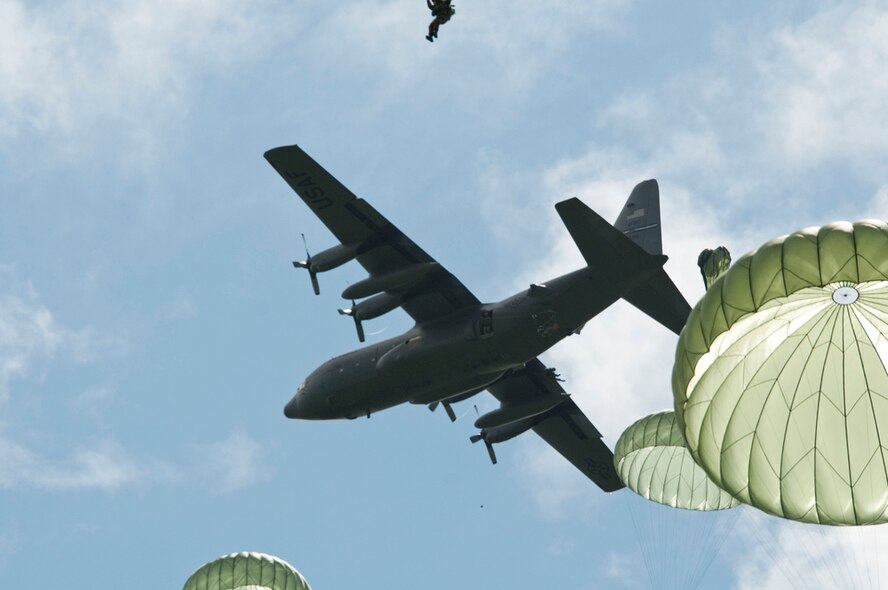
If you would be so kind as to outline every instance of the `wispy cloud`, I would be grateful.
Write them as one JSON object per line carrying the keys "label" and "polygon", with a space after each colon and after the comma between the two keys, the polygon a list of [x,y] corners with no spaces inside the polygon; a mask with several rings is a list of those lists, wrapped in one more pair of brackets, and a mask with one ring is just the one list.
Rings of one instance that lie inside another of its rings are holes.
{"label": "wispy cloud", "polygon": [[267,478],[270,470],[263,456],[262,446],[243,429],[239,428],[234,430],[223,440],[213,443],[196,446],[196,459],[195,472],[201,474],[201,484],[211,491],[223,494],[235,492],[255,484]]}
{"label": "wispy cloud", "polygon": [[98,336],[91,328],[72,329],[59,323],[51,311],[40,300],[36,291],[29,282],[19,280],[14,270],[8,267],[0,267],[0,281],[4,285],[0,295],[0,404],[10,397],[10,385],[15,380],[30,376],[40,378],[47,364],[60,354],[75,362],[86,362],[112,343],[110,339]]}
{"label": "wispy cloud", "polygon": [[609,552],[606,557],[603,572],[604,575],[614,587],[623,588],[634,588],[638,589],[647,587],[642,570],[639,566],[639,559],[637,555],[633,555],[613,552]]}
{"label": "wispy cloud", "polygon": [[882,73],[888,68],[888,11],[882,2],[832,3],[800,22],[767,29],[723,28],[713,45],[712,57],[693,69],[679,73],[659,87],[620,94],[597,117],[598,126],[631,137],[631,147],[638,153],[665,163],[670,151],[677,157],[668,172],[722,186],[739,197],[763,193],[768,200],[768,187],[823,164],[841,164],[867,179],[882,179],[887,170],[888,142],[879,122],[888,120],[888,81]]}
{"label": "wispy cloud", "polygon": [[116,400],[115,391],[112,387],[106,386],[93,386],[87,388],[79,393],[74,395],[68,402],[68,408],[76,415],[85,417],[99,424],[104,424],[104,418],[110,407]]}
{"label": "wispy cloud", "polygon": [[882,526],[834,527],[797,523],[768,516],[753,509],[744,509],[744,514],[736,530],[737,534],[745,543],[745,551],[732,561],[737,577],[735,590],[798,590],[814,588],[845,588],[851,590],[863,590],[869,588],[881,588],[888,579],[888,565],[883,558],[888,546],[888,531]]}
{"label": "wispy cloud", "polygon": [[194,445],[190,457],[186,454],[172,461],[130,452],[112,435],[97,441],[74,443],[73,449],[65,453],[56,452],[55,447],[39,451],[33,444],[27,445],[6,433],[0,433],[0,488],[13,489],[39,489],[53,492],[90,491],[115,492],[126,489],[141,489],[160,486],[199,486],[213,493],[226,494],[237,492],[267,479],[271,471],[263,455],[263,446],[241,429],[236,429],[221,441]]}
{"label": "wispy cloud", "polygon": [[158,465],[148,466],[136,461],[113,439],[104,440],[92,445],[77,448],[64,459],[52,459],[9,439],[4,435],[0,435],[0,488],[34,488],[56,491],[95,489],[110,492],[153,476],[162,471],[157,469]]}
{"label": "wispy cloud", "polygon": [[153,129],[177,123],[189,110],[188,96],[193,84],[192,71],[198,66],[209,72],[245,58],[264,45],[258,15],[262,6],[226,0],[211,3],[202,0],[121,2],[114,0],[95,2],[72,0],[47,5],[8,0],[0,3],[0,136],[12,137],[26,133],[51,133],[63,139],[76,137],[77,149],[83,151],[91,129],[99,123],[122,134],[138,151],[141,159],[157,150]]}
{"label": "wispy cloud", "polygon": [[885,170],[884,159],[888,149],[888,140],[880,123],[888,120],[888,78],[883,74],[888,68],[888,8],[881,2],[839,3],[818,13],[801,24],[782,28],[773,33],[758,58],[757,65],[761,74],[764,102],[767,107],[762,116],[762,128],[770,131],[769,138],[774,149],[783,159],[810,166],[834,158],[854,160]]}

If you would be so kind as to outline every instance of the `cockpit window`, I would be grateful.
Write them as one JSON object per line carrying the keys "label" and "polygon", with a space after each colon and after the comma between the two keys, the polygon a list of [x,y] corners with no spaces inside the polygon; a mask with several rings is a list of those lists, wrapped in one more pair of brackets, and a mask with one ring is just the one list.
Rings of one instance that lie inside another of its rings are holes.
{"label": "cockpit window", "polygon": [[304,390],[306,383],[304,379],[299,385],[297,389],[297,391],[301,391]]}

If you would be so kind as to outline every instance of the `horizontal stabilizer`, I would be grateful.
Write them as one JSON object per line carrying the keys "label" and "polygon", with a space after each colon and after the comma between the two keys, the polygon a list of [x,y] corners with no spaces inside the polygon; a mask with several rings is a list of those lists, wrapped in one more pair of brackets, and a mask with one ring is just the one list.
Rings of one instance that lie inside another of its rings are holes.
{"label": "horizontal stabilizer", "polygon": [[689,304],[664,270],[660,269],[648,282],[634,289],[623,296],[625,300],[678,335],[684,326],[691,309]]}
{"label": "horizontal stabilizer", "polygon": [[599,269],[612,278],[625,277],[629,268],[635,271],[663,264],[665,258],[661,256],[653,256],[648,253],[577,198],[573,198],[557,203],[555,207],[575,243],[589,266]]}

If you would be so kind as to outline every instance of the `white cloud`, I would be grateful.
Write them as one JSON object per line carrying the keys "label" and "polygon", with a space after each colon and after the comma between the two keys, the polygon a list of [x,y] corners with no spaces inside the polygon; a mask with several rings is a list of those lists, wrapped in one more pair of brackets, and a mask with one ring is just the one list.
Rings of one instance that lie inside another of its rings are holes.
{"label": "white cloud", "polygon": [[76,138],[77,150],[84,149],[85,132],[98,124],[110,125],[140,148],[137,158],[143,158],[159,147],[153,144],[155,128],[177,122],[188,113],[189,105],[186,99],[192,85],[193,70],[199,66],[211,71],[245,58],[263,44],[257,17],[261,6],[228,0],[213,2],[205,0],[154,0],[86,2],[82,0],[36,5],[17,0],[5,0],[0,3],[0,135],[13,136],[30,132],[63,134],[62,138]]}
{"label": "white cloud", "polygon": [[888,8],[881,2],[858,3],[841,3],[820,12],[802,24],[782,28],[775,32],[766,46],[768,50],[758,56],[766,107],[762,122],[774,147],[781,156],[792,161],[813,165],[830,158],[844,158],[874,162],[883,161],[888,149],[888,137],[883,130],[888,118],[888,76]]}
{"label": "white cloud", "polygon": [[876,192],[866,209],[867,211],[860,213],[868,218],[875,218],[884,220],[888,218],[888,184],[881,186]]}
{"label": "white cloud", "polygon": [[104,417],[109,408],[115,402],[115,392],[113,388],[106,386],[94,386],[89,387],[72,397],[68,403],[68,406],[73,413],[90,419],[95,422],[100,424],[104,422]]}
{"label": "white cloud", "polygon": [[0,434],[0,488],[36,488],[55,491],[96,489],[109,492],[145,479],[152,470],[158,472],[159,465],[148,467],[142,466],[134,459],[114,440],[106,440],[88,447],[76,448],[65,461],[52,460]]}
{"label": "white cloud", "polygon": [[269,469],[262,456],[263,447],[249,435],[245,430],[238,428],[230,433],[225,439],[215,443],[196,446],[197,458],[196,472],[202,474],[201,483],[212,491],[225,494],[238,491],[265,479],[268,475]]}
{"label": "white cloud", "polygon": [[[714,40],[712,58],[696,68],[680,73],[658,87],[617,95],[595,119],[600,127],[631,138],[631,148],[662,161],[674,152],[678,168],[669,168],[670,174],[685,174],[727,187],[744,196],[754,189],[765,194],[776,178],[791,176],[822,164],[839,163],[860,174],[881,180],[888,169],[888,136],[882,131],[888,119],[888,78],[883,74],[888,68],[888,8],[881,2],[835,3],[801,22],[769,29],[722,29]],[[696,158],[685,157],[696,152]]]}
{"label": "white cloud", "polygon": [[90,328],[77,330],[68,328],[58,323],[49,309],[41,303],[33,287],[28,283],[22,284],[17,280],[13,271],[7,268],[0,268],[0,278],[5,284],[5,292],[0,292],[0,404],[10,397],[10,385],[14,380],[32,376],[41,377],[46,364],[62,353],[75,362],[84,362],[90,360],[102,349],[112,344],[111,340],[98,337]]}
{"label": "white cloud", "polygon": [[753,509],[744,508],[743,517],[737,527],[737,535],[745,541],[748,553],[732,560],[737,577],[735,590],[797,590],[813,588],[841,588],[851,590],[861,590],[883,587],[882,579],[888,582],[888,564],[884,559],[884,553],[888,548],[888,530],[885,526],[834,527],[797,523],[768,516]]}
{"label": "white cloud", "polygon": [[13,379],[22,377],[29,372],[36,361],[52,357],[58,348],[63,337],[55,323],[50,312],[44,307],[32,305],[15,296],[7,295],[0,299],[0,402],[9,398],[9,384]]}
{"label": "white cloud", "polygon": [[[114,438],[90,444],[75,443],[72,450],[64,458],[50,449],[23,444],[22,440],[43,440],[39,425],[11,423],[7,411],[0,434],[0,488],[35,488],[56,491],[95,489],[109,491],[148,480],[155,481],[170,478],[169,469],[159,462],[148,459],[134,460]],[[93,361],[111,347],[119,347],[120,342],[115,339],[97,336],[92,329],[73,329],[59,323],[50,309],[43,304],[33,286],[28,282],[20,281],[11,267],[0,267],[0,279],[4,289],[0,294],[0,403],[5,402],[16,395],[16,384],[24,380],[42,379],[53,364],[66,361],[78,363]],[[104,408],[113,395],[113,389],[106,387],[91,387],[69,398],[67,405],[74,412],[100,421]]]}
{"label": "white cloud", "polygon": [[514,464],[520,466],[517,475],[519,483],[527,488],[540,514],[547,520],[554,521],[566,518],[577,519],[579,515],[595,514],[590,505],[595,504],[595,498],[589,494],[589,480],[553,449],[535,437],[525,436],[508,443],[514,445],[516,458]]}
{"label": "white cloud", "polygon": [[547,547],[547,551],[550,555],[559,556],[570,554],[575,550],[576,544],[573,539],[563,536],[559,536],[551,541]]}
{"label": "white cloud", "polygon": [[639,559],[637,555],[609,552],[606,557],[606,561],[603,570],[603,574],[610,582],[614,587],[631,588],[646,588],[647,586],[642,570],[639,566]]}

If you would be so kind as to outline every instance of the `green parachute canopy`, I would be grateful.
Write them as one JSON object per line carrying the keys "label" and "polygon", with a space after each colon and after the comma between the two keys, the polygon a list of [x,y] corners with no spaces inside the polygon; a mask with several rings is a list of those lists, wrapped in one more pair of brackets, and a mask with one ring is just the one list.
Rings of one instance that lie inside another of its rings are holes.
{"label": "green parachute canopy", "polygon": [[740,259],[710,288],[694,308],[679,339],[672,379],[676,416],[692,455],[717,485],[739,499],[771,514],[799,521],[839,525],[874,524],[888,521],[888,371],[888,225],[881,221],[870,220],[853,223],[841,222],[818,228],[808,228],[770,242]]}
{"label": "green parachute canopy", "polygon": [[739,504],[734,498],[714,484],[702,469],[696,464],[688,451],[684,438],[675,420],[675,413],[670,410],[653,414],[637,421],[625,430],[616,444],[614,463],[621,480],[633,491],[647,499],[676,508],[696,510],[718,510],[735,507]]}
{"label": "green parachute canopy", "polygon": [[286,562],[276,557],[264,554],[243,552],[226,555],[209,562],[198,569],[186,582],[183,590],[311,590],[309,585],[299,572]]}

